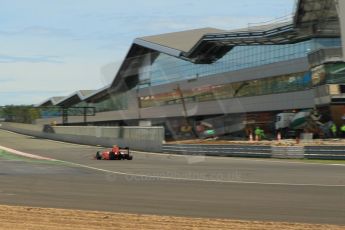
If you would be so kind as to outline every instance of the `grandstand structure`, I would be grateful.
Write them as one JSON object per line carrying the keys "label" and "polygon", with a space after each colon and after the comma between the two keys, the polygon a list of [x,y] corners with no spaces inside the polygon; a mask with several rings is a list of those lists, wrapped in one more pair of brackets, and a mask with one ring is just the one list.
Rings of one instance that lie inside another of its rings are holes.
{"label": "grandstand structure", "polygon": [[[314,108],[318,108],[324,115],[324,121],[331,120],[339,124],[343,122],[342,118],[345,114],[345,65],[343,55],[343,50],[345,43],[345,2],[338,0],[297,0],[294,16],[266,23],[258,24],[242,29],[230,31],[212,28],[205,28],[144,37],[135,39],[113,80],[110,84],[81,96],[77,92],[59,100],[48,99],[38,106],[50,104],[63,107],[76,106],[94,106],[97,112],[95,116],[89,118],[88,125],[161,125],[166,127],[168,137],[195,135],[191,130],[197,130],[200,125],[212,126],[218,135],[240,132],[249,127],[260,125],[267,133],[272,132],[275,116],[278,112]],[[70,125],[79,125],[84,121],[82,117],[74,116],[69,119]],[[62,122],[59,117],[36,120],[39,123]]]}

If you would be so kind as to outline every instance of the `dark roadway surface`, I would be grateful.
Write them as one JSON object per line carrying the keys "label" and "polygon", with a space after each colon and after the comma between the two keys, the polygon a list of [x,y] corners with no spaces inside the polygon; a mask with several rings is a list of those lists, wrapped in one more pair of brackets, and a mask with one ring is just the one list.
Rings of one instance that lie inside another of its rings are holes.
{"label": "dark roadway surface", "polygon": [[0,204],[21,205],[96,210],[135,213],[203,217],[213,217],[237,219],[339,224],[345,225],[345,166],[317,164],[308,164],[285,161],[211,157],[202,157],[149,154],[134,152],[134,161],[98,161],[91,158],[100,148],[57,142],[20,135],[0,130],[0,145],[25,152],[83,165],[78,166],[67,163],[29,160],[22,158],[11,158],[0,156]]}

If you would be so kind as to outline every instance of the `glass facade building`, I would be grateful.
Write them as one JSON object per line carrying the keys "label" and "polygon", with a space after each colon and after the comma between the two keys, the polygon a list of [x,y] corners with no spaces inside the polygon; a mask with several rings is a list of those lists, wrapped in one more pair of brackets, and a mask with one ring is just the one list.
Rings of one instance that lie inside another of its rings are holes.
{"label": "glass facade building", "polygon": [[124,110],[128,109],[128,97],[127,92],[116,95],[111,95],[104,100],[100,102],[94,103],[89,103],[88,106],[96,107],[95,108],[96,112],[116,111],[117,110]]}
{"label": "glass facade building", "polygon": [[[150,82],[150,86],[155,86],[188,79],[194,79],[199,77],[203,77],[253,67],[261,66],[267,64],[290,60],[307,56],[308,53],[321,48],[341,46],[341,40],[338,38],[317,38],[295,44],[277,45],[267,45],[245,46],[237,46],[216,62],[211,64],[196,64],[161,53],[158,56],[152,64],[144,67],[139,76],[141,82]],[[142,85],[141,87],[147,87],[147,85]]]}
{"label": "glass facade building", "polygon": [[[285,61],[306,57],[308,53],[322,48],[331,47],[337,47],[341,45],[341,40],[338,38],[317,38],[293,44],[275,45],[236,46],[219,60],[211,64],[195,64],[163,53],[159,53],[152,63],[148,61],[140,68],[139,75],[139,88],[152,87],[185,80],[206,77],[218,74]],[[201,102],[205,101],[229,99],[238,97],[255,96],[303,90],[307,89],[315,85],[312,80],[312,73],[308,71],[248,81],[242,81],[238,78],[238,82],[226,84],[215,84],[211,86],[199,86],[189,90],[184,90],[181,95],[175,91],[167,92],[155,95],[146,95],[139,98],[139,104],[140,108],[144,108],[167,105],[180,104],[182,95],[186,103]],[[95,103],[86,104],[82,102],[83,106],[92,106],[96,108],[96,112],[116,111],[128,109],[128,93],[110,95],[102,101]],[[343,73],[337,69],[331,75],[330,70],[335,68],[328,65],[312,72],[315,79],[315,72],[328,71],[328,76],[333,75],[327,78],[329,83],[343,81]]]}
{"label": "glass facade building", "polygon": [[[254,67],[284,61],[305,57],[311,52],[323,48],[340,46],[341,42],[339,38],[318,38],[294,44],[280,45],[244,46],[237,46],[222,58],[213,64],[195,64],[169,56],[165,54],[160,54],[153,64],[144,68],[145,70],[140,76],[142,81],[150,81],[152,86],[160,85],[188,79],[192,79]],[[183,97],[186,103],[227,99],[239,97],[256,96],[305,90],[322,83],[326,83],[325,80],[315,83],[315,77],[317,73],[327,72],[327,83],[344,82],[344,63],[328,65],[313,71],[313,79],[310,71],[247,81],[239,81],[234,83],[224,84],[218,84],[201,86],[179,93],[175,91],[152,95],[143,96],[139,98],[141,108],[177,104],[182,103],[181,98]]]}
{"label": "glass facade building", "polygon": [[[200,78],[264,65],[306,57],[311,52],[323,48],[340,46],[341,42],[339,38],[317,38],[294,44],[276,45],[237,46],[217,61],[211,64],[195,64],[163,53],[159,53],[152,63],[147,61],[139,72],[139,82],[137,90],[141,88],[157,86],[185,80]],[[239,78],[237,82],[217,84],[217,80],[213,85],[201,85],[179,92],[175,90],[170,91],[153,95],[145,95],[138,98],[139,107],[144,108],[157,107],[182,103],[182,96],[186,103],[194,103],[243,97],[249,97],[305,90],[320,84],[345,82],[345,63],[334,63],[320,66],[309,71],[280,75],[264,78],[244,81]],[[86,106],[95,107],[96,112],[127,110],[129,106],[128,92],[124,92],[119,94],[110,95],[100,102],[92,103],[81,102],[74,106]],[[70,115],[79,115],[79,112],[70,112]],[[140,82],[145,82],[145,84],[140,84]]]}
{"label": "glass facade building", "polygon": [[[193,79],[259,66],[306,57],[308,53],[322,48],[333,47],[337,47],[341,45],[341,40],[338,38],[317,38],[295,44],[275,45],[237,46],[216,62],[211,64],[196,64],[161,53],[154,59],[153,63],[146,62],[139,72],[139,81],[146,84],[139,84],[138,87],[142,88],[162,85],[183,80]],[[249,81],[239,81],[235,83],[227,84],[216,84],[212,86],[200,86],[187,91],[182,92],[186,103],[226,99],[249,96],[255,96],[303,90],[313,87],[311,72],[303,72],[293,74],[276,76],[268,78]],[[139,107],[144,108],[181,103],[181,96],[175,91],[154,95],[146,95],[139,98]],[[97,112],[124,110],[128,109],[128,96],[125,92],[117,95],[111,95],[102,102],[88,104],[88,106],[95,106]],[[338,79],[337,81],[342,81],[339,73],[336,78],[335,74],[329,81],[336,81],[331,79]]]}

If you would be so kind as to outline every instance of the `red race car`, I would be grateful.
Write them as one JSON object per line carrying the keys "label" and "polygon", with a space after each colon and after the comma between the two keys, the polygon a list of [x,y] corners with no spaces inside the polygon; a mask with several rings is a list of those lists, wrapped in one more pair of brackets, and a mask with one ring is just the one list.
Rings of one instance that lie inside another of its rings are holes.
{"label": "red race car", "polygon": [[128,160],[132,160],[133,158],[133,157],[129,152],[129,147],[123,148],[118,147],[120,146],[114,145],[112,149],[109,150],[99,151],[96,153],[95,159],[100,160],[123,160],[127,159]]}

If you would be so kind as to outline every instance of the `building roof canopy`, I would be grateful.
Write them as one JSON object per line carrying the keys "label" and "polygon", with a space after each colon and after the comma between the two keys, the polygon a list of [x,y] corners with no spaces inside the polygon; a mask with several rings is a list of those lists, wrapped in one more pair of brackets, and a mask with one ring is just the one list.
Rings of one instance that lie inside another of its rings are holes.
{"label": "building roof canopy", "polygon": [[65,97],[56,103],[57,106],[66,107],[70,107],[76,104],[77,104],[82,101],[88,96],[92,94],[95,90],[79,90],[66,97]]}
{"label": "building roof canopy", "polygon": [[56,97],[51,97],[48,99],[36,105],[36,107],[49,106],[54,106],[61,100],[65,98],[66,97],[60,96],[54,96]]}

